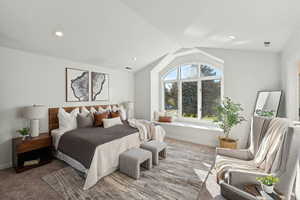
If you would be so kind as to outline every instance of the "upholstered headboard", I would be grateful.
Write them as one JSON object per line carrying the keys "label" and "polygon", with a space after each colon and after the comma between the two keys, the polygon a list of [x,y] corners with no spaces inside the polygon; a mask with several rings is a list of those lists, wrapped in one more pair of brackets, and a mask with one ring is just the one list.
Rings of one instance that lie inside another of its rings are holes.
{"label": "upholstered headboard", "polygon": [[[49,134],[51,134],[51,131],[54,129],[58,129],[59,127],[58,114],[59,108],[48,108],[48,118]],[[93,105],[91,106],[85,106],[88,110],[92,107],[96,108],[98,110],[99,107],[105,108],[104,109],[108,107],[109,105]],[[62,107],[66,112],[70,112],[74,109],[84,107],[82,106],[77,106],[75,107]],[[115,105],[110,105],[112,106],[114,106]],[[117,106],[116,104],[115,106]]]}

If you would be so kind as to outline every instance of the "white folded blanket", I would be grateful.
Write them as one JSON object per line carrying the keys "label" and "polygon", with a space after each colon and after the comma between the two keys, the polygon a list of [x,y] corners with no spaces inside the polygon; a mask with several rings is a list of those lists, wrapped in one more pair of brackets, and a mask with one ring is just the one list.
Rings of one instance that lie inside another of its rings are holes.
{"label": "white folded blanket", "polygon": [[164,129],[160,126],[156,125],[153,123],[149,121],[145,120],[129,119],[131,120],[128,120],[130,126],[131,126],[138,129],[139,130],[140,140],[143,142],[151,140],[156,140],[162,142],[163,142],[164,138],[166,134]]}

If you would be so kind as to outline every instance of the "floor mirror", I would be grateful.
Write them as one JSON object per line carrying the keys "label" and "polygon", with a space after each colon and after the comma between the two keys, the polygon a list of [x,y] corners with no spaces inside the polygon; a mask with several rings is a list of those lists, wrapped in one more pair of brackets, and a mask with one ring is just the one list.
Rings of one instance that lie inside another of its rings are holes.
{"label": "floor mirror", "polygon": [[277,91],[260,91],[257,93],[257,97],[255,106],[254,115],[257,116],[271,117],[275,117],[278,115],[278,111],[281,99],[282,93],[283,92],[279,90]]}

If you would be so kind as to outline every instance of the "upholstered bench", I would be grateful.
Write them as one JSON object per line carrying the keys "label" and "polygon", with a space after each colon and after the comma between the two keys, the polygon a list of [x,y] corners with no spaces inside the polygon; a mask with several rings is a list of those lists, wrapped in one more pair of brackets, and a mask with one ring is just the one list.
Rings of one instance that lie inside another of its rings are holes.
{"label": "upholstered bench", "polygon": [[133,178],[138,179],[139,179],[140,175],[140,165],[147,169],[151,169],[152,167],[152,153],[149,151],[139,148],[133,148],[121,154],[119,158],[119,162],[120,166],[119,165],[120,172],[121,172]]}
{"label": "upholstered bench", "polygon": [[141,148],[152,152],[153,163],[154,165],[158,165],[159,161],[159,157],[166,158],[166,149],[167,145],[166,143],[153,140],[142,144],[141,147]]}

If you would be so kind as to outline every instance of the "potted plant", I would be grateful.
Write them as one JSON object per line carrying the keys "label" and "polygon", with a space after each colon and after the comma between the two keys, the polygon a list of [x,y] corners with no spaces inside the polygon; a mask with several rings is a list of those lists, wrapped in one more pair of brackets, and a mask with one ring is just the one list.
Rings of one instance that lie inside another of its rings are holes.
{"label": "potted plant", "polygon": [[25,140],[28,135],[29,135],[30,129],[28,128],[23,128],[19,130],[16,131],[22,136],[22,140]]}
{"label": "potted plant", "polygon": [[271,175],[270,176],[258,177],[256,178],[260,183],[263,190],[264,191],[267,193],[273,193],[274,189],[274,185],[278,182],[279,182],[279,178],[275,177]]}
{"label": "potted plant", "polygon": [[220,147],[225,148],[237,149],[237,140],[230,138],[230,132],[232,128],[236,125],[241,123],[241,122],[245,121],[245,118],[241,115],[241,111],[243,111],[243,109],[240,104],[236,103],[233,102],[229,97],[225,97],[221,104],[216,107],[216,116],[214,120],[221,129],[223,129],[224,135],[224,137],[219,137]]}

